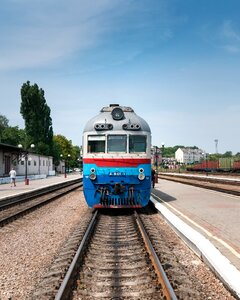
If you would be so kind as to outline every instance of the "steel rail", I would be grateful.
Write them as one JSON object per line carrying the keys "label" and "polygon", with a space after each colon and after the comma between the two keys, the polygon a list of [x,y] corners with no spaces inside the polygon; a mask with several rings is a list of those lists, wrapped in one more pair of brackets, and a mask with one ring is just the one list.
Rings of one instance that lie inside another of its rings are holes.
{"label": "steel rail", "polygon": [[62,300],[69,299],[69,293],[71,292],[71,288],[73,279],[74,276],[73,276],[77,269],[80,261],[82,257],[84,250],[85,250],[86,242],[89,238],[94,228],[95,223],[98,215],[98,211],[95,211],[95,212],[91,221],[82,240],[76,253],[68,270],[60,287],[55,297],[55,300]]}
{"label": "steel rail", "polygon": [[156,253],[148,236],[148,235],[145,230],[142,222],[139,216],[135,210],[135,214],[136,220],[138,225],[144,241],[152,262],[155,268],[159,281],[160,282],[162,286],[163,292],[167,300],[176,300],[179,298],[177,298],[173,289],[162,266]]}
{"label": "steel rail", "polygon": [[[57,198],[64,195],[64,194],[68,193],[82,185],[81,183],[75,183],[71,185],[63,186],[61,189],[58,185],[58,190],[54,189],[54,190],[48,192],[51,195],[48,195],[47,199],[35,199],[33,200],[31,196],[29,200],[21,201],[11,205],[11,206],[20,204],[24,207],[22,207],[16,212],[11,212],[6,215],[8,216],[0,217],[0,227],[4,226],[4,225],[13,221],[19,217],[26,214],[27,213],[32,211],[39,207],[43,206]],[[40,193],[38,197],[42,197],[47,196],[47,192],[44,193],[44,194]]]}
{"label": "steel rail", "polygon": [[228,182],[218,181],[211,181],[207,179],[209,178],[202,179],[191,177],[185,177],[166,175],[159,175],[159,178],[162,179],[171,181],[185,184],[202,188],[216,191],[234,195],[240,196],[240,194],[239,183]]}
{"label": "steel rail", "polygon": [[66,182],[57,183],[46,187],[47,186],[37,189],[21,193],[17,195],[7,196],[3,199],[0,199],[0,209],[3,209],[12,205],[18,204],[18,203],[22,202],[27,201],[32,198],[40,196],[57,190],[71,185],[75,183],[82,182],[82,178],[77,179],[71,180],[70,180]]}

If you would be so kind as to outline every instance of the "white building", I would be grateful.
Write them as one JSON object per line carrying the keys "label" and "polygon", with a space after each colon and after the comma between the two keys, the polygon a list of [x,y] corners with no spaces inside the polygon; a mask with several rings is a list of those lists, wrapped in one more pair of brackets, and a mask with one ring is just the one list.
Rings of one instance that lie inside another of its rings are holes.
{"label": "white building", "polygon": [[178,148],[178,149],[175,153],[175,158],[177,162],[184,164],[188,164],[192,163],[199,162],[204,159],[205,159],[206,155],[206,154],[203,150],[199,149],[185,148]]}
{"label": "white building", "polygon": [[0,176],[9,176],[9,171],[13,168],[15,169],[18,176],[23,176],[27,173],[29,175],[53,175],[54,171],[53,160],[52,156],[48,156],[32,153],[28,153],[27,157],[22,150],[15,146],[0,143]]}
{"label": "white building", "polygon": [[15,167],[17,174],[18,175],[25,175],[26,169],[26,162],[27,164],[27,173],[30,175],[52,175],[53,167],[53,160],[52,156],[48,156],[30,153],[29,153],[26,161],[26,157],[23,155],[20,159],[13,162],[13,166]]}

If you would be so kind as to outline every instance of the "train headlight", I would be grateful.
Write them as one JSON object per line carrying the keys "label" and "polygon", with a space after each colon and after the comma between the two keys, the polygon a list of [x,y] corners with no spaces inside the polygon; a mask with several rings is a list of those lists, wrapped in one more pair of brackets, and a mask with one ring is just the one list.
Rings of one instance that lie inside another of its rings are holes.
{"label": "train headlight", "polygon": [[139,170],[140,173],[143,173],[144,171],[143,167],[142,169],[141,167]]}
{"label": "train headlight", "polygon": [[90,171],[91,173],[95,173],[95,168],[91,168]]}
{"label": "train headlight", "polygon": [[89,177],[90,177],[91,180],[95,180],[96,178],[96,174],[95,173],[91,173]]}
{"label": "train headlight", "polygon": [[112,118],[115,120],[119,120],[123,119],[124,115],[124,113],[122,109],[118,107],[117,107],[113,109],[111,113],[112,114]]}
{"label": "train headlight", "polygon": [[139,173],[138,178],[140,180],[144,180],[145,178],[145,177],[144,173]]}

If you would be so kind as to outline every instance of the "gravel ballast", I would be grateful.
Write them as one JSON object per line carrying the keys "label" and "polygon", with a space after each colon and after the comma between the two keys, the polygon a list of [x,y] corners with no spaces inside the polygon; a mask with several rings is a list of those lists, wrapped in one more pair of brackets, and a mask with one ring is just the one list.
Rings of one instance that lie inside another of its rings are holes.
{"label": "gravel ballast", "polygon": [[33,212],[14,222],[7,225],[0,229],[0,271],[0,300],[10,299],[12,300],[25,299],[29,296],[37,283],[44,274],[63,244],[79,222],[82,216],[89,210],[85,202],[82,191],[79,189]]}

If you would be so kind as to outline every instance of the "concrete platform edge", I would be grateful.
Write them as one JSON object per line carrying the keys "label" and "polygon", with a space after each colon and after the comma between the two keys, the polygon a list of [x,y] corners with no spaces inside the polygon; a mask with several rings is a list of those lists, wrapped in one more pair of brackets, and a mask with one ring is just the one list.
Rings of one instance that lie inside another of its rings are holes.
{"label": "concrete platform edge", "polygon": [[230,261],[224,256],[221,253],[210,241],[201,234],[192,228],[175,215],[168,209],[164,205],[160,203],[151,196],[151,200],[156,208],[164,217],[171,225],[180,236],[189,246],[213,271],[216,275],[227,287],[230,290],[240,299],[240,273],[236,267],[232,265]]}

